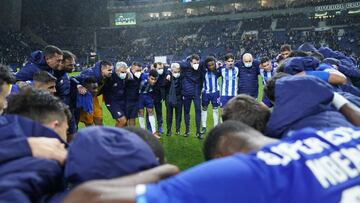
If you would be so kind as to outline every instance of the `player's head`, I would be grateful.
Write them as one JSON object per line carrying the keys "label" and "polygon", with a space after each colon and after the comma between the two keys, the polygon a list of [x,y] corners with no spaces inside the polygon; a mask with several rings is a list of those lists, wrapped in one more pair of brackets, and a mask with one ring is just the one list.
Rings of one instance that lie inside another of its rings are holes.
{"label": "player's head", "polygon": [[231,53],[229,53],[225,55],[224,60],[225,64],[227,68],[232,68],[234,65],[234,61],[235,59],[233,54]]}
{"label": "player's head", "polygon": [[136,78],[140,78],[142,69],[141,67],[142,67],[141,63],[137,62],[133,62],[131,67],[131,71],[134,75]]}
{"label": "player's head", "polygon": [[292,49],[291,50],[291,45],[287,44],[285,44],[280,47],[280,52],[282,56],[284,59],[288,58],[290,53],[291,53]]}
{"label": "player's head", "polygon": [[36,73],[35,73],[33,77],[33,87],[38,90],[44,90],[50,92],[51,94],[55,94],[56,90],[56,81],[57,79],[53,75],[46,71],[40,71]]}
{"label": "player's head", "polygon": [[198,70],[199,66],[200,59],[199,55],[195,54],[192,54],[189,58],[190,63],[194,70]]}
{"label": "player's head", "polygon": [[[267,81],[267,85],[264,88],[264,92],[267,98],[273,103],[275,102],[275,88],[276,82],[279,78],[280,79],[284,77],[287,77],[292,76],[286,73],[280,72],[276,74]],[[288,90],[291,91],[293,90]]]}
{"label": "player's head", "polygon": [[93,95],[97,95],[98,91],[99,91],[98,88],[98,84],[96,78],[92,76],[88,76],[90,77],[86,77],[83,81],[83,84],[82,85]]}
{"label": "player's head", "polygon": [[5,66],[0,64],[0,115],[1,115],[3,111],[7,106],[7,97],[10,93],[11,89],[11,84],[15,83],[15,77],[8,67]]}
{"label": "player's head", "polygon": [[8,107],[6,110],[6,114],[15,114],[23,116],[29,118],[42,124],[52,129],[64,140],[66,140],[67,131],[68,127],[68,121],[70,118],[70,112],[67,106],[61,102],[61,100],[52,95],[48,91],[40,90],[27,89],[16,94],[13,94],[8,97]]}
{"label": "player's head", "polygon": [[172,63],[171,66],[171,70],[172,76],[176,77],[174,78],[179,78],[180,76],[180,64],[178,63]]}
{"label": "player's head", "polygon": [[266,137],[256,130],[241,122],[237,121],[229,120],[217,126],[210,131],[204,143],[203,152],[205,160],[210,160],[215,158],[219,158],[231,155],[235,153],[248,153],[259,149],[265,145],[275,140]]}
{"label": "player's head", "polygon": [[158,74],[157,70],[153,69],[152,68],[149,72],[148,79],[148,81],[151,86],[155,85],[155,84],[157,80]]}
{"label": "player's head", "polygon": [[155,70],[156,68],[156,70],[160,76],[161,75],[164,73],[164,64],[161,62],[156,62],[152,65]]}
{"label": "player's head", "polygon": [[121,61],[122,62],[117,62],[115,66],[115,71],[118,76],[122,79],[125,79],[127,75],[127,70],[128,66],[127,65],[125,62]]}
{"label": "player's head", "polygon": [[154,153],[156,157],[160,164],[164,164],[165,162],[165,157],[164,150],[159,140],[154,137],[150,132],[141,128],[139,128],[132,126],[128,126],[123,129],[125,129],[136,134],[148,144]]}
{"label": "player's head", "polygon": [[104,60],[100,62],[101,69],[101,73],[103,77],[107,78],[111,77],[112,72],[113,70],[113,66],[111,62]]}
{"label": "player's head", "polygon": [[55,70],[58,70],[62,68],[62,65],[61,65],[63,58],[63,54],[62,50],[57,47],[52,45],[49,45],[44,48],[44,53],[46,64],[51,68]]}
{"label": "player's head", "polygon": [[261,132],[264,132],[268,121],[270,117],[270,110],[266,106],[259,102],[254,98],[245,94],[241,94],[228,101],[228,102],[223,109],[222,117],[223,121],[230,120],[234,120],[242,122],[252,127]]}
{"label": "player's head", "polygon": [[252,54],[248,53],[245,53],[242,58],[242,62],[243,62],[245,67],[248,68],[252,67],[253,62],[253,58]]}
{"label": "player's head", "polygon": [[62,67],[61,70],[66,71],[64,72],[70,73],[74,71],[76,63],[75,64],[76,58],[76,57],[72,52],[65,50],[63,52],[63,60],[61,66]]}
{"label": "player's head", "polygon": [[216,69],[216,61],[215,57],[211,56],[209,56],[205,59],[205,63],[208,69],[208,70],[213,71]]}
{"label": "player's head", "polygon": [[272,62],[270,58],[266,56],[264,57],[262,57],[260,61],[260,66],[258,66],[262,69],[271,70],[272,68]]}

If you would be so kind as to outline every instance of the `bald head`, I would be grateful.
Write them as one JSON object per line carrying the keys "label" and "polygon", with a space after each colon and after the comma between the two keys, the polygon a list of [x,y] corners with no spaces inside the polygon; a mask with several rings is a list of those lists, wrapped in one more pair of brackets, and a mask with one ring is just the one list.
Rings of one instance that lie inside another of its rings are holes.
{"label": "bald head", "polygon": [[259,149],[265,145],[270,143],[276,141],[263,135],[258,131],[241,122],[230,120],[223,123],[217,126],[209,132],[207,137],[204,143],[203,153],[206,160],[210,160],[216,158],[218,158],[231,155],[239,152],[244,153],[248,153]]}
{"label": "bald head", "polygon": [[245,67],[250,68],[248,67],[252,67],[253,59],[253,58],[252,54],[248,53],[245,53],[242,58],[243,64],[244,62]]}

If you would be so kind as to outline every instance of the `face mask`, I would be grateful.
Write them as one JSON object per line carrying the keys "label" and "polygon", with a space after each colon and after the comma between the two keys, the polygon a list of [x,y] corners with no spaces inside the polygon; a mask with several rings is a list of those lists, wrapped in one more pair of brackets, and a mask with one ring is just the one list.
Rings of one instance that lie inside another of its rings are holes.
{"label": "face mask", "polygon": [[135,74],[134,72],[134,76],[137,78],[140,78],[141,74],[141,72],[137,72]]}
{"label": "face mask", "polygon": [[180,77],[180,73],[175,73],[173,74],[174,78],[179,78]]}
{"label": "face mask", "polygon": [[162,75],[164,71],[164,69],[158,69],[157,71],[159,75]]}
{"label": "face mask", "polygon": [[244,65],[247,69],[248,68],[252,67],[252,62],[248,63],[244,63]]}
{"label": "face mask", "polygon": [[125,79],[127,75],[127,73],[121,73],[119,74],[118,75],[120,79]]}
{"label": "face mask", "polygon": [[199,64],[194,64],[192,65],[194,70],[198,70],[199,66]]}

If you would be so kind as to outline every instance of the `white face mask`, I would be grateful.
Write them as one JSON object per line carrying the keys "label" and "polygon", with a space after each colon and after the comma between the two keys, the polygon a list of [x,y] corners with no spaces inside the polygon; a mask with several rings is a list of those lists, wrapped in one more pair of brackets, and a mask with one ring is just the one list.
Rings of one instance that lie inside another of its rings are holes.
{"label": "white face mask", "polygon": [[192,64],[192,66],[194,70],[198,70],[199,66],[199,64]]}
{"label": "white face mask", "polygon": [[141,74],[141,72],[135,72],[134,75],[136,78],[140,78]]}
{"label": "white face mask", "polygon": [[174,78],[179,78],[180,77],[180,73],[175,73],[173,74]]}
{"label": "white face mask", "polygon": [[125,79],[127,75],[127,73],[119,73],[118,75],[120,79]]}
{"label": "white face mask", "polygon": [[252,62],[248,63],[244,63],[244,65],[247,69],[248,68],[252,67]]}
{"label": "white face mask", "polygon": [[164,71],[164,69],[158,69],[157,71],[159,75],[162,75]]}

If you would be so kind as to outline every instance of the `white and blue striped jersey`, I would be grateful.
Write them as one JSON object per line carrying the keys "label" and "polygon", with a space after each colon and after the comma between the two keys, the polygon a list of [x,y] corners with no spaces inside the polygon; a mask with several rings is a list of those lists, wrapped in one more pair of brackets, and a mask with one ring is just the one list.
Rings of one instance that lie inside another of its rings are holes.
{"label": "white and blue striped jersey", "polygon": [[239,71],[238,67],[235,66],[231,69],[229,69],[224,66],[225,67],[220,68],[220,72],[222,79],[221,92],[221,96],[236,96],[238,91],[238,77]]}
{"label": "white and blue striped jersey", "polygon": [[266,85],[268,80],[276,74],[276,64],[272,63],[272,67],[273,67],[271,71],[265,71],[264,69],[260,69],[260,74],[262,78],[263,85]]}
{"label": "white and blue striped jersey", "polygon": [[139,91],[140,94],[145,94],[149,93],[153,91],[153,86],[150,85],[148,81],[148,74],[145,74],[145,73],[141,75],[141,79]]}
{"label": "white and blue striped jersey", "polygon": [[218,75],[213,72],[209,71],[207,71],[205,75],[205,78],[203,84],[203,92],[207,94],[218,92],[220,88],[219,89],[218,79]]}

